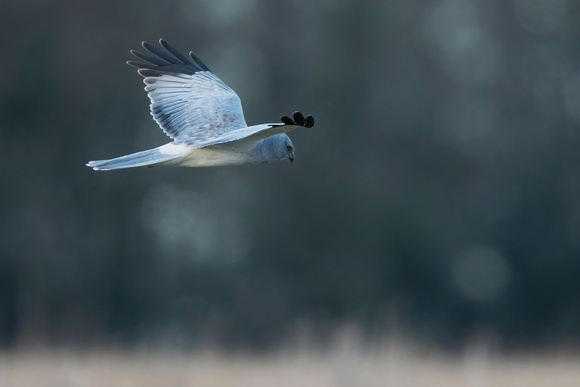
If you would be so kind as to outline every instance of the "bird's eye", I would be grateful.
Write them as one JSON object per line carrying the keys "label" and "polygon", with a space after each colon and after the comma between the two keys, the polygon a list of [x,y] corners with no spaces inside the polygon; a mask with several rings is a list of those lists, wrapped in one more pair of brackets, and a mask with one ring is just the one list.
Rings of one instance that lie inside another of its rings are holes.
{"label": "bird's eye", "polygon": [[286,150],[288,151],[292,150],[292,147],[290,146],[286,146]]}

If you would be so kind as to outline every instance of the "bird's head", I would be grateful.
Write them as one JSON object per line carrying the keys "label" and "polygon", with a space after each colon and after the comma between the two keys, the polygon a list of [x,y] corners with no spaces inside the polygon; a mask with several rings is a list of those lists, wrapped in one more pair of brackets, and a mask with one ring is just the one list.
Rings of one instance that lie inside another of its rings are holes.
{"label": "bird's head", "polygon": [[263,140],[267,142],[268,153],[270,154],[268,158],[271,161],[277,160],[278,161],[286,161],[293,162],[294,158],[294,146],[291,140],[285,133],[281,133],[269,137]]}
{"label": "bird's head", "polygon": [[292,142],[289,137],[286,136],[286,139],[284,147],[285,154],[283,160],[288,160],[291,164],[294,160],[295,155],[294,151],[294,147]]}
{"label": "bird's head", "polygon": [[287,135],[286,134],[283,144],[281,151],[282,149],[283,154],[281,158],[282,161],[289,161],[291,164],[294,160],[295,155],[293,143]]}

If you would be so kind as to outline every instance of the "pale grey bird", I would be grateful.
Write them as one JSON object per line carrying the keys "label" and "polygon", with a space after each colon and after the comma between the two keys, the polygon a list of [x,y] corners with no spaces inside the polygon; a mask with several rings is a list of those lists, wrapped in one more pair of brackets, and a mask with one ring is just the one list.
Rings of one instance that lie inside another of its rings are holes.
{"label": "pale grey bird", "polygon": [[186,57],[164,40],[160,38],[161,49],[144,42],[141,45],[153,55],[132,50],[131,54],[148,63],[128,61],[128,64],[138,68],[138,73],[144,77],[145,88],[151,101],[150,110],[154,119],[164,131],[174,141],[159,147],[107,160],[90,161],[86,165],[96,170],[109,170],[145,166],[155,166],[160,165],[193,167],[235,165],[276,161],[294,161],[294,147],[290,139],[285,133],[299,127],[312,127],[315,121],[311,115],[305,117],[299,112],[295,112],[292,118],[285,116],[281,117],[282,123],[273,123],[248,126],[245,121],[240,100],[236,93],[211,72],[207,66],[192,52]]}

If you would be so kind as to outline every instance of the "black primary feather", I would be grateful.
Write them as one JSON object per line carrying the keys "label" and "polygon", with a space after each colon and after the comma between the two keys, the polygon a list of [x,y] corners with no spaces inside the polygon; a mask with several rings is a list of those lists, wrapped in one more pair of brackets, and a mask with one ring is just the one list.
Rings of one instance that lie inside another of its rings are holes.
{"label": "black primary feather", "polygon": [[144,54],[140,52],[135,50],[131,50],[130,53],[136,57],[150,63],[151,64],[159,66],[163,66],[168,64],[169,63],[157,57],[152,56],[147,54]]}
{"label": "black primary feather", "polygon": [[190,51],[189,54],[189,55],[194,62],[201,68],[205,71],[212,71],[192,52],[194,51]]}
{"label": "black primary feather", "polygon": [[293,118],[297,125],[304,126],[305,122],[305,119],[303,115],[299,111],[295,111],[293,114]]}
{"label": "black primary feather", "polygon": [[312,115],[307,115],[309,116],[304,117],[302,113],[298,111],[293,113],[292,118],[286,115],[281,117],[280,120],[286,125],[296,125],[305,127],[310,128],[314,126],[314,119]]}
{"label": "black primary feather", "polygon": [[150,52],[154,54],[168,62],[173,64],[178,63],[175,59],[169,55],[164,51],[152,45],[145,41],[143,43],[142,41],[142,46]]}
{"label": "black primary feather", "polygon": [[182,63],[185,64],[189,64],[192,63],[175,48],[163,39],[159,40],[160,45]]}
{"label": "black primary feather", "polygon": [[191,75],[201,71],[211,71],[193,52],[189,52],[190,60],[173,46],[163,39],[158,40],[163,49],[154,46],[144,41],[142,45],[151,55],[134,50],[130,50],[131,54],[146,62],[132,61],[127,61],[128,65],[138,68],[138,73],[144,77],[157,77],[166,74],[186,74]]}
{"label": "black primary feather", "polygon": [[283,116],[279,119],[286,125],[295,125],[295,123],[290,117],[285,115],[286,116]]}

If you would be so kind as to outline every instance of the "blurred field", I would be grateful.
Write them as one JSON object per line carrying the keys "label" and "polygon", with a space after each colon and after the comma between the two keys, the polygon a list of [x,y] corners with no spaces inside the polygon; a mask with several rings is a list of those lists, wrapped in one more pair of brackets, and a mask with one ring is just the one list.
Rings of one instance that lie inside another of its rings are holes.
{"label": "blurred field", "polygon": [[578,386],[580,382],[580,362],[578,356],[536,356],[514,357],[494,356],[481,350],[475,350],[458,357],[450,357],[414,350],[400,346],[395,346],[376,352],[348,346],[321,353],[309,353],[298,351],[266,355],[222,355],[215,353],[192,355],[181,355],[158,353],[125,353],[117,351],[99,352],[33,352],[25,351],[0,354],[0,387],[48,386],[52,387],[133,386],[204,386],[208,387],[231,386],[259,387],[264,386],[310,386],[314,387],[341,386],[501,386],[511,387],[558,386]]}

